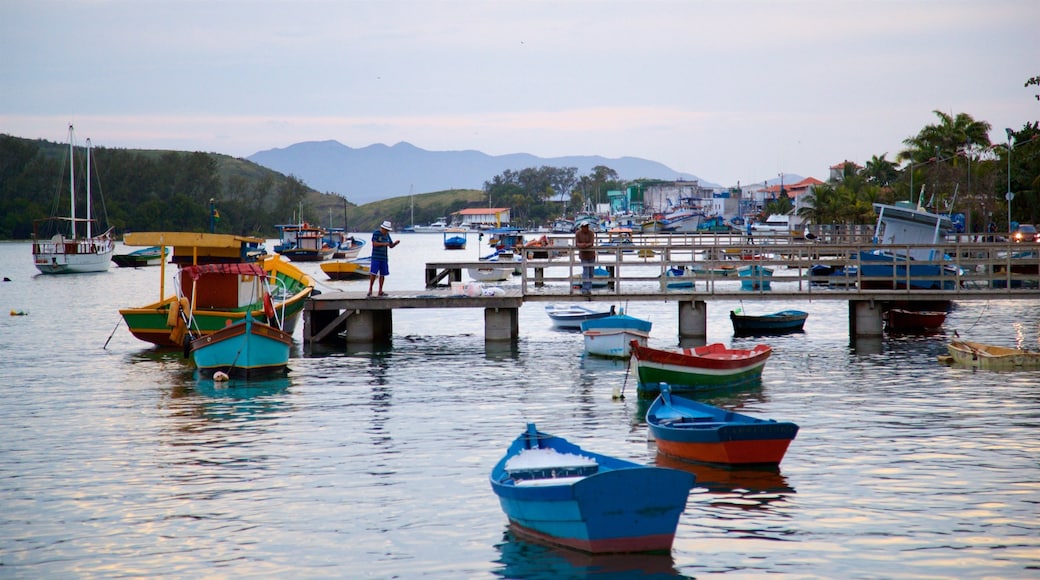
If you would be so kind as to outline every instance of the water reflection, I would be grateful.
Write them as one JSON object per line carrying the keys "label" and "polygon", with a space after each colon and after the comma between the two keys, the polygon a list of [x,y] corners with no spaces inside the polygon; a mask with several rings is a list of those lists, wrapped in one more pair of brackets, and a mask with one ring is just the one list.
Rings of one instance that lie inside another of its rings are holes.
{"label": "water reflection", "polygon": [[786,494],[794,494],[795,490],[783,475],[779,466],[773,465],[743,466],[732,466],[697,462],[678,459],[658,452],[655,458],[655,464],[660,467],[667,467],[688,472],[696,475],[696,486],[705,489],[710,493],[719,495],[711,503],[730,503],[743,507],[755,508],[764,507],[770,503],[784,498]]}
{"label": "water reflection", "polygon": [[688,578],[675,570],[673,557],[669,554],[590,554],[574,550],[536,543],[519,539],[510,528],[503,534],[503,541],[495,546],[501,556],[495,561],[503,566],[492,571],[496,576],[512,579],[538,579],[583,578],[593,576],[599,578]]}

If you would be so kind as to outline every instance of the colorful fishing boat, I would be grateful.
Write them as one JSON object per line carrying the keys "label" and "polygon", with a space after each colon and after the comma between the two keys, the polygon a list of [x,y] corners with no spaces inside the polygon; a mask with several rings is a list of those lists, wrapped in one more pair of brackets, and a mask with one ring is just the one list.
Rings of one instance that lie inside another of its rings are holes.
{"label": "colorful fishing boat", "polygon": [[799,429],[795,423],[758,418],[673,395],[666,385],[650,407],[646,416],[647,425],[659,452],[679,459],[726,464],[779,464]]}
{"label": "colorful fishing boat", "polygon": [[343,228],[329,228],[326,235],[325,243],[334,248],[332,259],[345,260],[353,260],[359,257],[361,251],[366,245],[365,241],[346,233]]}
{"label": "colorful fishing boat", "polygon": [[278,326],[257,321],[248,311],[244,320],[231,324],[217,331],[191,340],[189,351],[201,376],[210,377],[220,371],[231,377],[251,378],[286,372],[292,341],[292,335],[282,330]]}
{"label": "colorful fishing boat", "polygon": [[697,392],[755,384],[760,381],[763,369],[772,351],[768,345],[760,344],[750,349],[731,349],[720,343],[714,343],[705,346],[672,350],[663,350],[632,343],[632,356],[637,373],[638,384],[637,389],[641,394],[656,395],[662,384],[668,384],[673,392]]}
{"label": "colorful fishing boat", "polygon": [[635,342],[643,346],[646,345],[652,325],[650,321],[620,313],[618,314],[584,321],[580,325],[584,340],[586,354],[602,357],[628,359],[631,355],[631,343]]}
{"label": "colorful fishing boat", "polygon": [[1040,370],[1040,352],[960,340],[952,341],[947,345],[950,361],[959,365],[986,370],[1012,371],[1027,370]]}
{"label": "colorful fishing boat", "polygon": [[860,287],[867,289],[953,289],[957,286],[960,269],[949,260],[942,247],[948,234],[954,230],[954,225],[949,217],[928,211],[918,203],[902,201],[892,205],[875,203],[874,207],[879,216],[875,227],[874,242],[879,248],[859,253]]}
{"label": "colorful fishing boat", "polygon": [[611,316],[616,313],[614,306],[612,306],[607,310],[598,309],[580,304],[575,304],[557,305],[554,304],[545,306],[545,310],[555,328],[573,330],[580,330],[582,323],[587,321]]}
{"label": "colorful fishing boat", "polygon": [[[290,244],[283,243],[280,253],[288,259],[297,262],[320,262],[331,258],[337,251],[338,246],[330,245],[326,239],[327,232],[324,228],[304,223],[294,226],[295,232],[294,241]],[[285,226],[276,226],[276,228],[285,228]],[[283,231],[283,239],[286,237]]]}
{"label": "colorful fishing boat", "polygon": [[692,474],[680,470],[642,465],[614,457],[590,452],[562,438],[540,432],[531,422],[491,471],[490,483],[514,532],[520,536],[591,553],[667,552],[671,550],[679,518],[685,509],[689,493],[695,479]]}
{"label": "colorful fishing boat", "polygon": [[[291,334],[299,320],[304,306],[314,287],[311,277],[277,255],[266,254],[262,246],[264,239],[223,234],[205,234],[185,232],[139,232],[125,235],[124,243],[129,246],[167,245],[173,247],[171,260],[179,269],[173,294],[166,295],[166,263],[160,264],[159,301],[139,307],[124,308],[119,311],[132,334],[139,339],[163,347],[183,347],[189,326],[194,337],[209,334],[224,328],[229,320],[233,323],[243,320],[249,311],[257,321],[268,323],[274,319],[267,312],[278,311],[283,330]],[[223,272],[196,281],[189,275],[181,272],[186,266],[204,266],[223,267]],[[271,308],[266,307],[262,282],[256,271],[257,266],[272,286]]]}
{"label": "colorful fishing boat", "polygon": [[762,315],[750,315],[735,311],[730,311],[730,317],[734,332],[738,335],[759,335],[792,333],[802,331],[809,313],[798,310],[784,310],[778,312]]}
{"label": "colorful fishing boat", "polygon": [[113,255],[112,260],[118,267],[136,267],[155,266],[159,265],[165,254],[168,255],[168,251],[159,246],[153,246],[151,247],[143,248],[124,254]]}
{"label": "colorful fishing boat", "polygon": [[332,280],[346,280],[359,279],[366,280],[370,277],[371,271],[371,257],[358,258],[351,260],[337,260],[320,263],[320,267],[325,274]]}
{"label": "colorful fishing boat", "polygon": [[[69,163],[69,215],[40,219],[33,222],[32,253],[35,267],[43,274],[59,274],[103,272],[109,269],[114,251],[114,241],[111,228],[98,235],[94,235],[93,228],[99,224],[92,216],[92,202],[90,173],[91,165],[91,140],[86,140],[86,218],[77,218],[74,142],[74,129],[70,124],[68,157]],[[80,231],[85,231],[85,235],[80,235]]]}

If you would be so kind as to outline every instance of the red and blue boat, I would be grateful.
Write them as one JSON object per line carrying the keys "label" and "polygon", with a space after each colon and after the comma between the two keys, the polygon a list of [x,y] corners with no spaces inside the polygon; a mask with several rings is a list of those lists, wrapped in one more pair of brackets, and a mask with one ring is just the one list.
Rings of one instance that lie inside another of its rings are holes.
{"label": "red and blue boat", "polygon": [[672,392],[701,392],[715,389],[737,387],[756,384],[761,380],[762,371],[772,351],[770,346],[761,343],[750,349],[731,349],[719,342],[700,347],[671,350],[657,349],[639,344],[634,340],[631,344],[633,363],[637,372],[638,383],[637,389],[641,395],[657,395],[663,384],[670,385]]}
{"label": "red and blue boat", "polygon": [[539,432],[532,422],[511,445],[504,456],[491,471],[490,482],[514,533],[521,537],[592,553],[667,552],[671,550],[679,518],[685,507],[695,478],[691,473],[673,469],[642,465],[615,457],[590,452],[562,438]]}
{"label": "red and blue boat", "polygon": [[779,464],[800,428],[794,423],[758,418],[673,395],[666,385],[647,412],[646,419],[649,431],[656,441],[658,451],[665,455],[686,460],[734,465],[739,464]]}

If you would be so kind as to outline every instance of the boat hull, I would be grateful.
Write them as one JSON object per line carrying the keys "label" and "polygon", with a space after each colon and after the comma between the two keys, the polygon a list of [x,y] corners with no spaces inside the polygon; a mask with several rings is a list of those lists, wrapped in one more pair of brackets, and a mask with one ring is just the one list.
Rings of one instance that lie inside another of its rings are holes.
{"label": "boat hull", "polygon": [[[684,511],[694,476],[687,472],[666,468],[644,466],[616,458],[588,452],[562,439],[542,433],[534,434],[532,424],[528,432],[519,437],[491,472],[490,483],[514,531],[520,535],[543,542],[592,553],[666,552],[671,550],[680,514]],[[517,480],[506,468],[507,462],[525,449],[551,449],[563,454],[577,454],[596,463],[595,473],[578,477],[546,477],[533,481]]]}
{"label": "boat hull", "polygon": [[679,351],[668,351],[632,344],[632,354],[637,373],[638,384],[637,389],[640,393],[656,395],[664,384],[668,384],[673,392],[698,392],[756,384],[761,380],[762,371],[771,353],[771,348],[766,345],[758,345],[749,350],[739,349],[726,349],[720,342],[693,349],[683,349]]}
{"label": "boat hull", "polygon": [[545,310],[555,328],[571,330],[580,330],[582,324],[588,321],[609,317],[614,314],[613,310],[603,311],[598,311],[579,305],[558,306],[554,305],[546,305]]}
{"label": "boat hull", "polygon": [[[279,280],[275,287],[286,291],[272,298],[272,306],[279,319],[283,321],[281,326],[284,331],[292,334],[297,326],[307,299],[311,293],[314,283],[310,276],[275,255],[265,257],[259,263],[270,279]],[[132,335],[141,340],[162,347],[183,347],[184,333],[174,331],[179,326],[171,314],[173,303],[178,301],[174,295],[161,301],[144,306],[120,309],[120,314]],[[256,320],[266,323],[272,322],[265,312],[263,302],[259,299],[255,302],[236,308],[195,308],[190,314],[192,322],[191,331],[198,335],[207,335],[223,329],[228,323],[242,322],[249,312]]]}
{"label": "boat hull", "polygon": [[780,464],[799,427],[793,423],[762,419],[712,406],[662,392],[648,410],[646,418],[649,431],[655,440],[659,452],[672,457],[687,460],[735,465],[766,464]]}
{"label": "boat hull", "polygon": [[34,265],[41,274],[67,274],[104,272],[109,270],[114,252],[114,243],[108,235],[86,239],[65,239],[33,242],[33,251]]}
{"label": "boat hull", "polygon": [[648,338],[648,333],[633,329],[616,329],[591,329],[583,331],[585,352],[590,355],[607,358],[615,358],[626,359],[631,356],[631,343],[635,342],[642,346],[646,346]]}
{"label": "boat hull", "polygon": [[758,316],[742,315],[731,310],[730,317],[735,335],[757,335],[780,334],[798,332],[803,330],[808,313],[802,311],[788,310],[770,314]]}
{"label": "boat hull", "polygon": [[750,291],[767,290],[771,290],[771,279],[773,270],[756,264],[738,269],[738,274],[741,284],[741,289]]}
{"label": "boat hull", "polygon": [[1018,371],[1023,370],[1040,370],[1040,352],[1034,352],[967,341],[956,340],[950,342],[947,346],[952,362],[964,366],[986,370]]}
{"label": "boat hull", "polygon": [[291,335],[275,327],[254,320],[248,315],[245,320],[228,326],[218,331],[193,340],[190,345],[190,352],[201,376],[211,376],[218,371],[226,372],[230,376],[248,378],[282,373],[286,371],[292,340]]}
{"label": "boat hull", "polygon": [[885,311],[885,324],[887,330],[895,332],[907,332],[938,329],[942,327],[948,314],[943,311],[923,311],[893,308]]}
{"label": "boat hull", "polygon": [[369,259],[354,261],[338,261],[324,262],[319,266],[325,274],[332,280],[341,280],[368,279],[371,274],[371,263]]}

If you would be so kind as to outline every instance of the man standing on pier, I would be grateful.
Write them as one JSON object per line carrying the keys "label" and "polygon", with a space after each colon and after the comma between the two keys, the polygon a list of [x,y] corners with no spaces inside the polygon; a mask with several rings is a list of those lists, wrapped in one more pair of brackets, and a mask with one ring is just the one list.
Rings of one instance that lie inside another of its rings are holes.
{"label": "man standing on pier", "polygon": [[401,242],[392,240],[389,234],[392,229],[391,221],[384,221],[372,236],[372,251],[370,271],[370,283],[367,296],[371,298],[375,281],[378,276],[378,296],[383,297],[388,295],[383,291],[384,283],[384,276],[389,275],[388,260],[388,249],[396,246]]}
{"label": "man standing on pier", "polygon": [[582,265],[582,276],[581,295],[591,295],[591,286],[594,273],[596,254],[592,249],[595,245],[595,234],[587,221],[582,222],[575,236],[575,245],[579,250],[579,258]]}

